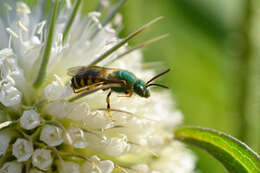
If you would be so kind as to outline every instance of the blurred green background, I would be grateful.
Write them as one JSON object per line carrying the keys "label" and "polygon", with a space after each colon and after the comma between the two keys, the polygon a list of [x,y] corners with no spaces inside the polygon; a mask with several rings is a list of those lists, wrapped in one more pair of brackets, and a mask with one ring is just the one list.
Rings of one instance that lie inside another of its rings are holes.
{"label": "blurred green background", "polygon": [[[148,39],[162,34],[169,33],[169,37],[154,44],[144,49],[144,53],[145,61],[149,62],[154,61],[163,61],[165,68],[169,67],[174,70],[169,74],[163,78],[163,84],[167,83],[170,87],[178,108],[184,113],[184,124],[189,125],[197,125],[216,129],[227,133],[245,142],[256,151],[260,154],[260,134],[259,123],[260,125],[259,112],[260,104],[258,87],[260,77],[259,74],[260,57],[258,52],[260,43],[257,45],[256,31],[257,25],[254,20],[257,20],[257,15],[255,11],[260,11],[260,5],[258,1],[238,0],[140,0],[128,0],[120,12],[123,13],[125,27],[121,36],[125,36],[136,29],[143,24],[159,16],[164,16],[165,19],[152,26],[150,30],[142,37],[130,43],[132,45]],[[197,172],[209,172],[213,173],[226,172],[225,168],[213,158],[203,151],[192,148],[197,155],[198,160],[197,167]]]}
{"label": "blurred green background", "polygon": [[[148,0],[128,0],[123,6],[120,11],[123,15],[123,24],[125,26],[119,36],[123,37],[136,30],[138,27],[159,16],[163,16],[166,18],[152,26],[150,30],[140,37],[130,42],[130,46],[166,33],[170,34],[169,37],[151,45],[143,49],[146,62],[163,62],[164,67],[154,68],[159,71],[168,67],[174,69],[162,79],[162,83],[166,84],[170,87],[178,109],[182,111],[184,115],[184,124],[189,125],[196,125],[216,129],[227,133],[243,141],[260,154],[260,93],[258,87],[260,83],[260,4],[259,0]],[[197,156],[197,165],[196,172],[211,173],[227,172],[221,164],[205,152],[192,147]],[[83,13],[93,10],[97,4],[98,0],[84,1]],[[111,0],[111,5],[118,2],[121,0]],[[33,3],[33,0],[26,0]]]}
{"label": "blurred green background", "polygon": [[[156,0],[128,0],[123,6],[119,12],[123,14],[123,21],[124,27],[119,36],[124,37],[149,21],[159,16],[163,16],[166,18],[154,25],[140,37],[129,43],[132,46],[145,40],[167,33],[171,36],[151,45],[143,49],[145,62],[163,62],[164,68],[155,66],[155,69],[159,71],[168,67],[174,69],[168,74],[162,79],[162,83],[166,84],[170,87],[178,109],[182,111],[184,115],[184,124],[189,125],[196,125],[216,129],[227,133],[243,141],[260,154],[260,128],[258,124],[260,123],[260,94],[257,88],[260,84],[260,52],[260,38],[257,33],[260,35],[260,26],[257,22],[260,4],[257,0]],[[192,147],[191,149],[196,153],[198,159],[197,164],[196,172],[211,173],[227,172],[221,164],[205,152]],[[97,1],[85,1],[84,12],[94,8]],[[120,1],[118,0],[111,0],[111,5]]]}

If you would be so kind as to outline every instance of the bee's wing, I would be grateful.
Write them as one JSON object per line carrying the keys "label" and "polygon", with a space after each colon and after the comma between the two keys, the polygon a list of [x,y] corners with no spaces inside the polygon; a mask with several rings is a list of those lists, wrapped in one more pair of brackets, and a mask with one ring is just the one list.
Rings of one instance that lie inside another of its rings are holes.
{"label": "bee's wing", "polygon": [[97,66],[74,66],[76,67],[72,67],[67,70],[67,74],[70,76],[72,76],[79,75],[83,73],[87,70],[93,68],[91,69],[96,69],[100,71],[101,72],[105,72],[110,73],[117,70],[118,69],[113,68],[109,68]]}
{"label": "bee's wing", "polygon": [[67,74],[70,76],[74,76],[79,74],[85,71],[88,67],[84,66],[74,66],[76,67],[72,67],[67,70]]}

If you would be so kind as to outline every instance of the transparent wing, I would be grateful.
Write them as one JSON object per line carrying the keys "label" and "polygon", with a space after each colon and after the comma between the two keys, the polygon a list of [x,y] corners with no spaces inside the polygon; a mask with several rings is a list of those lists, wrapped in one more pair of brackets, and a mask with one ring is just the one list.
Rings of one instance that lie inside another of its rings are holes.
{"label": "transparent wing", "polygon": [[67,74],[70,76],[74,76],[79,74],[85,71],[88,67],[84,66],[74,66],[76,67],[72,67],[67,70]]}

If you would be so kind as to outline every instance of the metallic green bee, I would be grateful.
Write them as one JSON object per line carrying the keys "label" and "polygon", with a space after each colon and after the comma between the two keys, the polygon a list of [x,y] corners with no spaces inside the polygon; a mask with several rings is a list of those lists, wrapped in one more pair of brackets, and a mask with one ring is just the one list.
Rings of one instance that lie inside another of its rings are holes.
{"label": "metallic green bee", "polygon": [[110,111],[111,111],[110,106],[110,100],[109,98],[112,92],[113,91],[119,93],[124,93],[127,95],[124,97],[131,97],[135,93],[142,97],[148,98],[150,96],[150,92],[148,88],[152,86],[156,86],[168,89],[168,87],[160,84],[152,83],[151,82],[170,71],[169,69],[157,75],[145,83],[143,80],[139,79],[132,73],[128,71],[120,69],[113,68],[109,68],[97,66],[79,66],[73,67],[68,69],[68,75],[72,76],[71,81],[71,86],[75,94],[76,93],[83,93],[86,95],[102,89],[103,90],[111,89],[107,96],[106,103],[107,101],[107,109],[109,117],[112,119]]}

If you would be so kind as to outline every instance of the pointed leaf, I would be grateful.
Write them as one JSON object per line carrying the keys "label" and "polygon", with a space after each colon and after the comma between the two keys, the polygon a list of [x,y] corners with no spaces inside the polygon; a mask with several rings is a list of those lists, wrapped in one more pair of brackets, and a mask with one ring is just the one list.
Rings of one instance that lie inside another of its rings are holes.
{"label": "pointed leaf", "polygon": [[260,156],[256,153],[245,144],[231,136],[221,132],[215,130],[198,127],[184,127],[178,128],[175,132],[175,138],[185,143],[194,145],[205,150],[221,162],[226,168],[229,172],[236,173],[260,173]]}
{"label": "pointed leaf", "polygon": [[83,1],[81,0],[77,0],[77,1],[70,16],[69,21],[67,23],[63,33],[63,45],[64,45],[66,41],[71,27],[78,11],[81,3]]}
{"label": "pointed leaf", "polygon": [[60,0],[55,0],[52,12],[50,24],[49,28],[48,33],[46,44],[46,46],[44,48],[43,55],[41,63],[40,68],[35,81],[33,85],[34,85],[35,88],[39,88],[43,82],[47,72],[47,68],[51,53],[51,49],[53,40],[54,31],[55,27],[55,23],[57,14],[57,8],[59,1]]}

